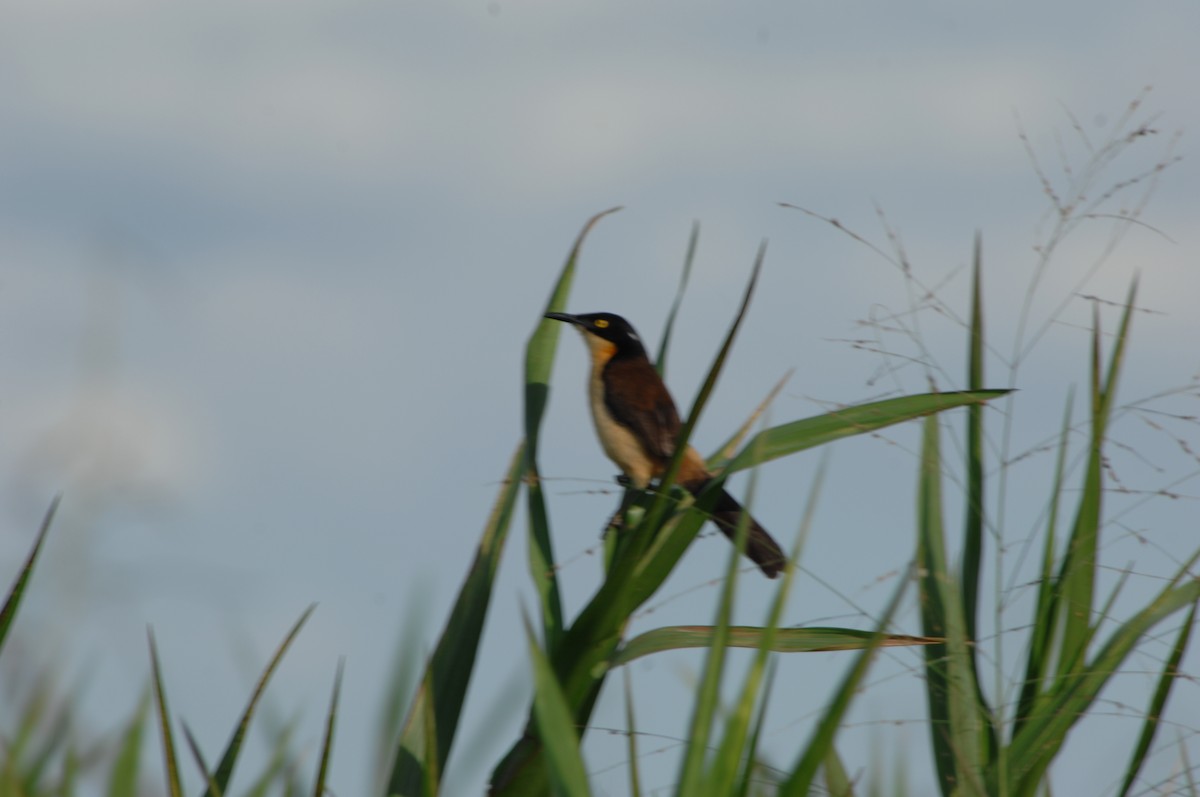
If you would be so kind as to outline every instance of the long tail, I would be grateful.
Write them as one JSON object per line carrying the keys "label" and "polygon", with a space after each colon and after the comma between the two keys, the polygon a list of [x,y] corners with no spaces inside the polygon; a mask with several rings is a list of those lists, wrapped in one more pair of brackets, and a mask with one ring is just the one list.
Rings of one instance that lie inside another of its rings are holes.
{"label": "long tail", "polygon": [[[751,516],[747,515],[747,525],[745,551],[746,556],[754,562],[768,578],[774,578],[780,573],[787,561],[786,554],[768,532]],[[744,513],[744,507],[726,491],[722,490],[712,512],[714,522],[723,534],[732,541],[736,541],[737,527]],[[703,487],[702,483],[691,490],[697,495]]]}

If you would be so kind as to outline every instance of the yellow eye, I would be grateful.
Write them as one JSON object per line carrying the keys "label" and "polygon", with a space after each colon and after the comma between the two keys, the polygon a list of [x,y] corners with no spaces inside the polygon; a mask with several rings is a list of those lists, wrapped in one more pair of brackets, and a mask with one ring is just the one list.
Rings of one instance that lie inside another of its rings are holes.
{"label": "yellow eye", "polygon": [[594,323],[594,327],[601,329],[607,328],[609,326],[609,322],[604,319],[597,319]]}

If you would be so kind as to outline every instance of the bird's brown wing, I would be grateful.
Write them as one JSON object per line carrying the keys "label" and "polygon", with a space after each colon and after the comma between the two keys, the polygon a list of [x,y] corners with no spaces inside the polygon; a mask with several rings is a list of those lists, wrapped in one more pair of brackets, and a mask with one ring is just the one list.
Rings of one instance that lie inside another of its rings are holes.
{"label": "bird's brown wing", "polygon": [[618,358],[611,360],[605,367],[605,405],[613,419],[633,432],[649,456],[663,465],[672,457],[681,425],[677,410],[671,397],[661,378],[646,358]]}

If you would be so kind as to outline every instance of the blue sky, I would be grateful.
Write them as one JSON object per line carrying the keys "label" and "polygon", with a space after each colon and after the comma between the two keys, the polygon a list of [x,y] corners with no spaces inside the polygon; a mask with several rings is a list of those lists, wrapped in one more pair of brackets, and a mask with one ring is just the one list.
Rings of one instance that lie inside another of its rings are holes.
{"label": "blue sky", "polygon": [[[14,569],[50,496],[65,490],[64,508],[18,630],[26,666],[58,668],[103,729],[130,710],[147,678],[144,626],[155,625],[176,710],[215,757],[269,652],[308,603],[320,604],[270,692],[276,716],[302,711],[298,737],[312,750],[337,658],[347,657],[346,693],[331,783],[339,794],[365,793],[377,702],[404,616],[425,616],[427,646],[450,605],[520,429],[520,365],[524,345],[575,233],[593,212],[623,204],[588,240],[569,310],[621,312],[656,346],[694,220],[702,226],[692,285],[682,310],[667,380],[686,407],[732,315],[759,241],[770,240],[760,292],[696,442],[715,447],[789,368],[797,371],[770,412],[776,423],[892,393],[928,390],[924,361],[941,363],[938,387],[957,388],[971,240],[982,233],[994,383],[1019,387],[1009,452],[1037,451],[1058,428],[1070,385],[1084,386],[1091,296],[1120,303],[1135,272],[1142,280],[1125,401],[1190,384],[1197,376],[1197,170],[1188,157],[1099,205],[1097,214],[1145,209],[1114,243],[1112,220],[1096,217],[1070,231],[1031,292],[1028,334],[1043,330],[1014,380],[1005,366],[1053,219],[1030,154],[1063,197],[1088,178],[1088,153],[1145,123],[1157,132],[1134,141],[1085,188],[1087,200],[1190,149],[1197,122],[1200,10],[1194,3],[549,3],[215,2],[6,3],[0,17],[0,345],[8,376],[0,390],[5,533],[0,552]],[[912,550],[915,427],[834,446],[804,563],[837,591],[805,578],[789,609],[788,622],[869,626]],[[1123,605],[1132,606],[1194,546],[1196,428],[1188,422],[1129,411],[1118,428],[1113,474],[1129,492],[1112,496],[1108,564],[1134,570]],[[596,533],[616,500],[583,403],[583,348],[564,336],[542,446],[568,608],[576,611],[597,583]],[[519,521],[504,562],[457,764],[452,793],[475,793],[524,720],[520,610],[532,606]],[[842,742],[852,766],[917,754],[907,771],[918,792],[929,785],[916,653],[886,657]],[[1014,671],[1022,623],[1019,552],[1036,527],[1051,456],[1037,452],[1013,466],[1003,536],[1013,573],[1001,671]],[[1074,737],[1056,781],[1058,795],[1111,793],[1120,769],[1079,765],[1104,751],[1120,760],[1137,730],[1136,710],[1107,704]],[[767,750],[786,763],[848,659],[831,655],[786,661]],[[699,657],[679,654],[633,667],[649,752],[681,735]],[[708,621],[727,547],[702,537],[641,627]],[[817,453],[762,469],[755,514],[785,541],[795,534]],[[1165,733],[1150,783],[1178,769],[1179,741],[1197,758],[1195,684],[1179,686],[1180,737]],[[597,731],[587,750],[599,793],[622,794],[624,741]],[[835,228],[778,203],[789,202],[838,220],[893,254],[880,214],[902,243],[913,277]],[[739,616],[761,620],[772,586],[747,577]],[[670,751],[646,756],[648,785],[665,789],[675,772]],[[1132,675],[1116,698],[1137,706],[1152,675]],[[1165,654],[1152,642],[1130,669],[1153,672]],[[1154,404],[1160,412],[1195,415],[1194,396]],[[621,726],[619,710],[603,703],[597,728]],[[1141,498],[1178,480],[1179,500]],[[911,605],[898,630],[918,632]]]}

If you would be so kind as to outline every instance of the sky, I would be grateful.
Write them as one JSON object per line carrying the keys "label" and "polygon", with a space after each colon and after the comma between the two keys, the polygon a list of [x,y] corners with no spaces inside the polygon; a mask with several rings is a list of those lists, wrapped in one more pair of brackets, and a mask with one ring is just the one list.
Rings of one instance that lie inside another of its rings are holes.
{"label": "sky", "polygon": [[[209,2],[55,1],[0,6],[0,404],[1,584],[15,571],[53,494],[65,497],[0,673],[12,701],[38,672],[54,672],[99,733],[120,726],[147,683],[146,626],[154,628],[174,709],[215,759],[271,652],[307,605],[319,604],[267,693],[266,723],[293,721],[312,773],[333,671],[344,656],[347,675],[330,784],[337,795],[370,793],[380,698],[406,625],[424,656],[434,644],[520,434],[522,353],[576,232],[593,213],[621,204],[587,239],[568,310],[620,312],[656,348],[694,223],[700,241],[666,375],[680,405],[688,406],[733,315],[760,241],[769,242],[760,286],[726,372],[693,440],[710,451],[738,426],[784,374],[795,371],[768,413],[773,424],[888,395],[960,387],[972,241],[981,235],[992,384],[1020,391],[988,420],[993,453],[1009,458],[1007,494],[991,499],[1005,570],[983,593],[1004,600],[992,693],[1016,671],[1052,451],[1073,385],[1075,420],[1082,418],[1093,296],[1109,335],[1135,274],[1140,284],[1127,374],[1113,447],[1103,590],[1130,574],[1115,610],[1138,606],[1195,547],[1197,320],[1200,182],[1191,153],[1198,116],[1200,6],[1181,0],[1140,3],[869,3]],[[827,468],[786,623],[869,626],[896,586],[914,545],[917,427],[912,424],[771,464],[756,476],[754,514],[784,542],[794,539],[818,465]],[[583,346],[562,337],[540,452],[569,614],[599,585],[598,531],[618,499],[586,414]],[[520,732],[528,691],[520,615],[533,607],[520,514],[505,557],[446,793],[478,794],[492,765]],[[838,744],[853,772],[901,762],[915,794],[931,787],[918,652],[884,656]],[[1057,795],[1114,794],[1145,697],[1170,643],[1156,636],[1073,736],[1054,777]],[[649,793],[668,794],[701,658],[693,652],[659,656],[632,666]],[[850,654],[782,658],[765,747],[775,762],[790,763]],[[713,534],[699,539],[636,628],[710,622],[728,547]],[[1198,687],[1184,679],[1140,793],[1179,774],[1181,754],[1200,759]],[[626,763],[619,689],[602,698],[585,751],[598,794],[624,794]],[[738,620],[761,622],[774,586],[749,574],[740,589]],[[245,788],[266,754],[257,742],[235,782]],[[896,630],[920,632],[911,597]],[[1052,205],[1082,197],[1064,228]]]}

